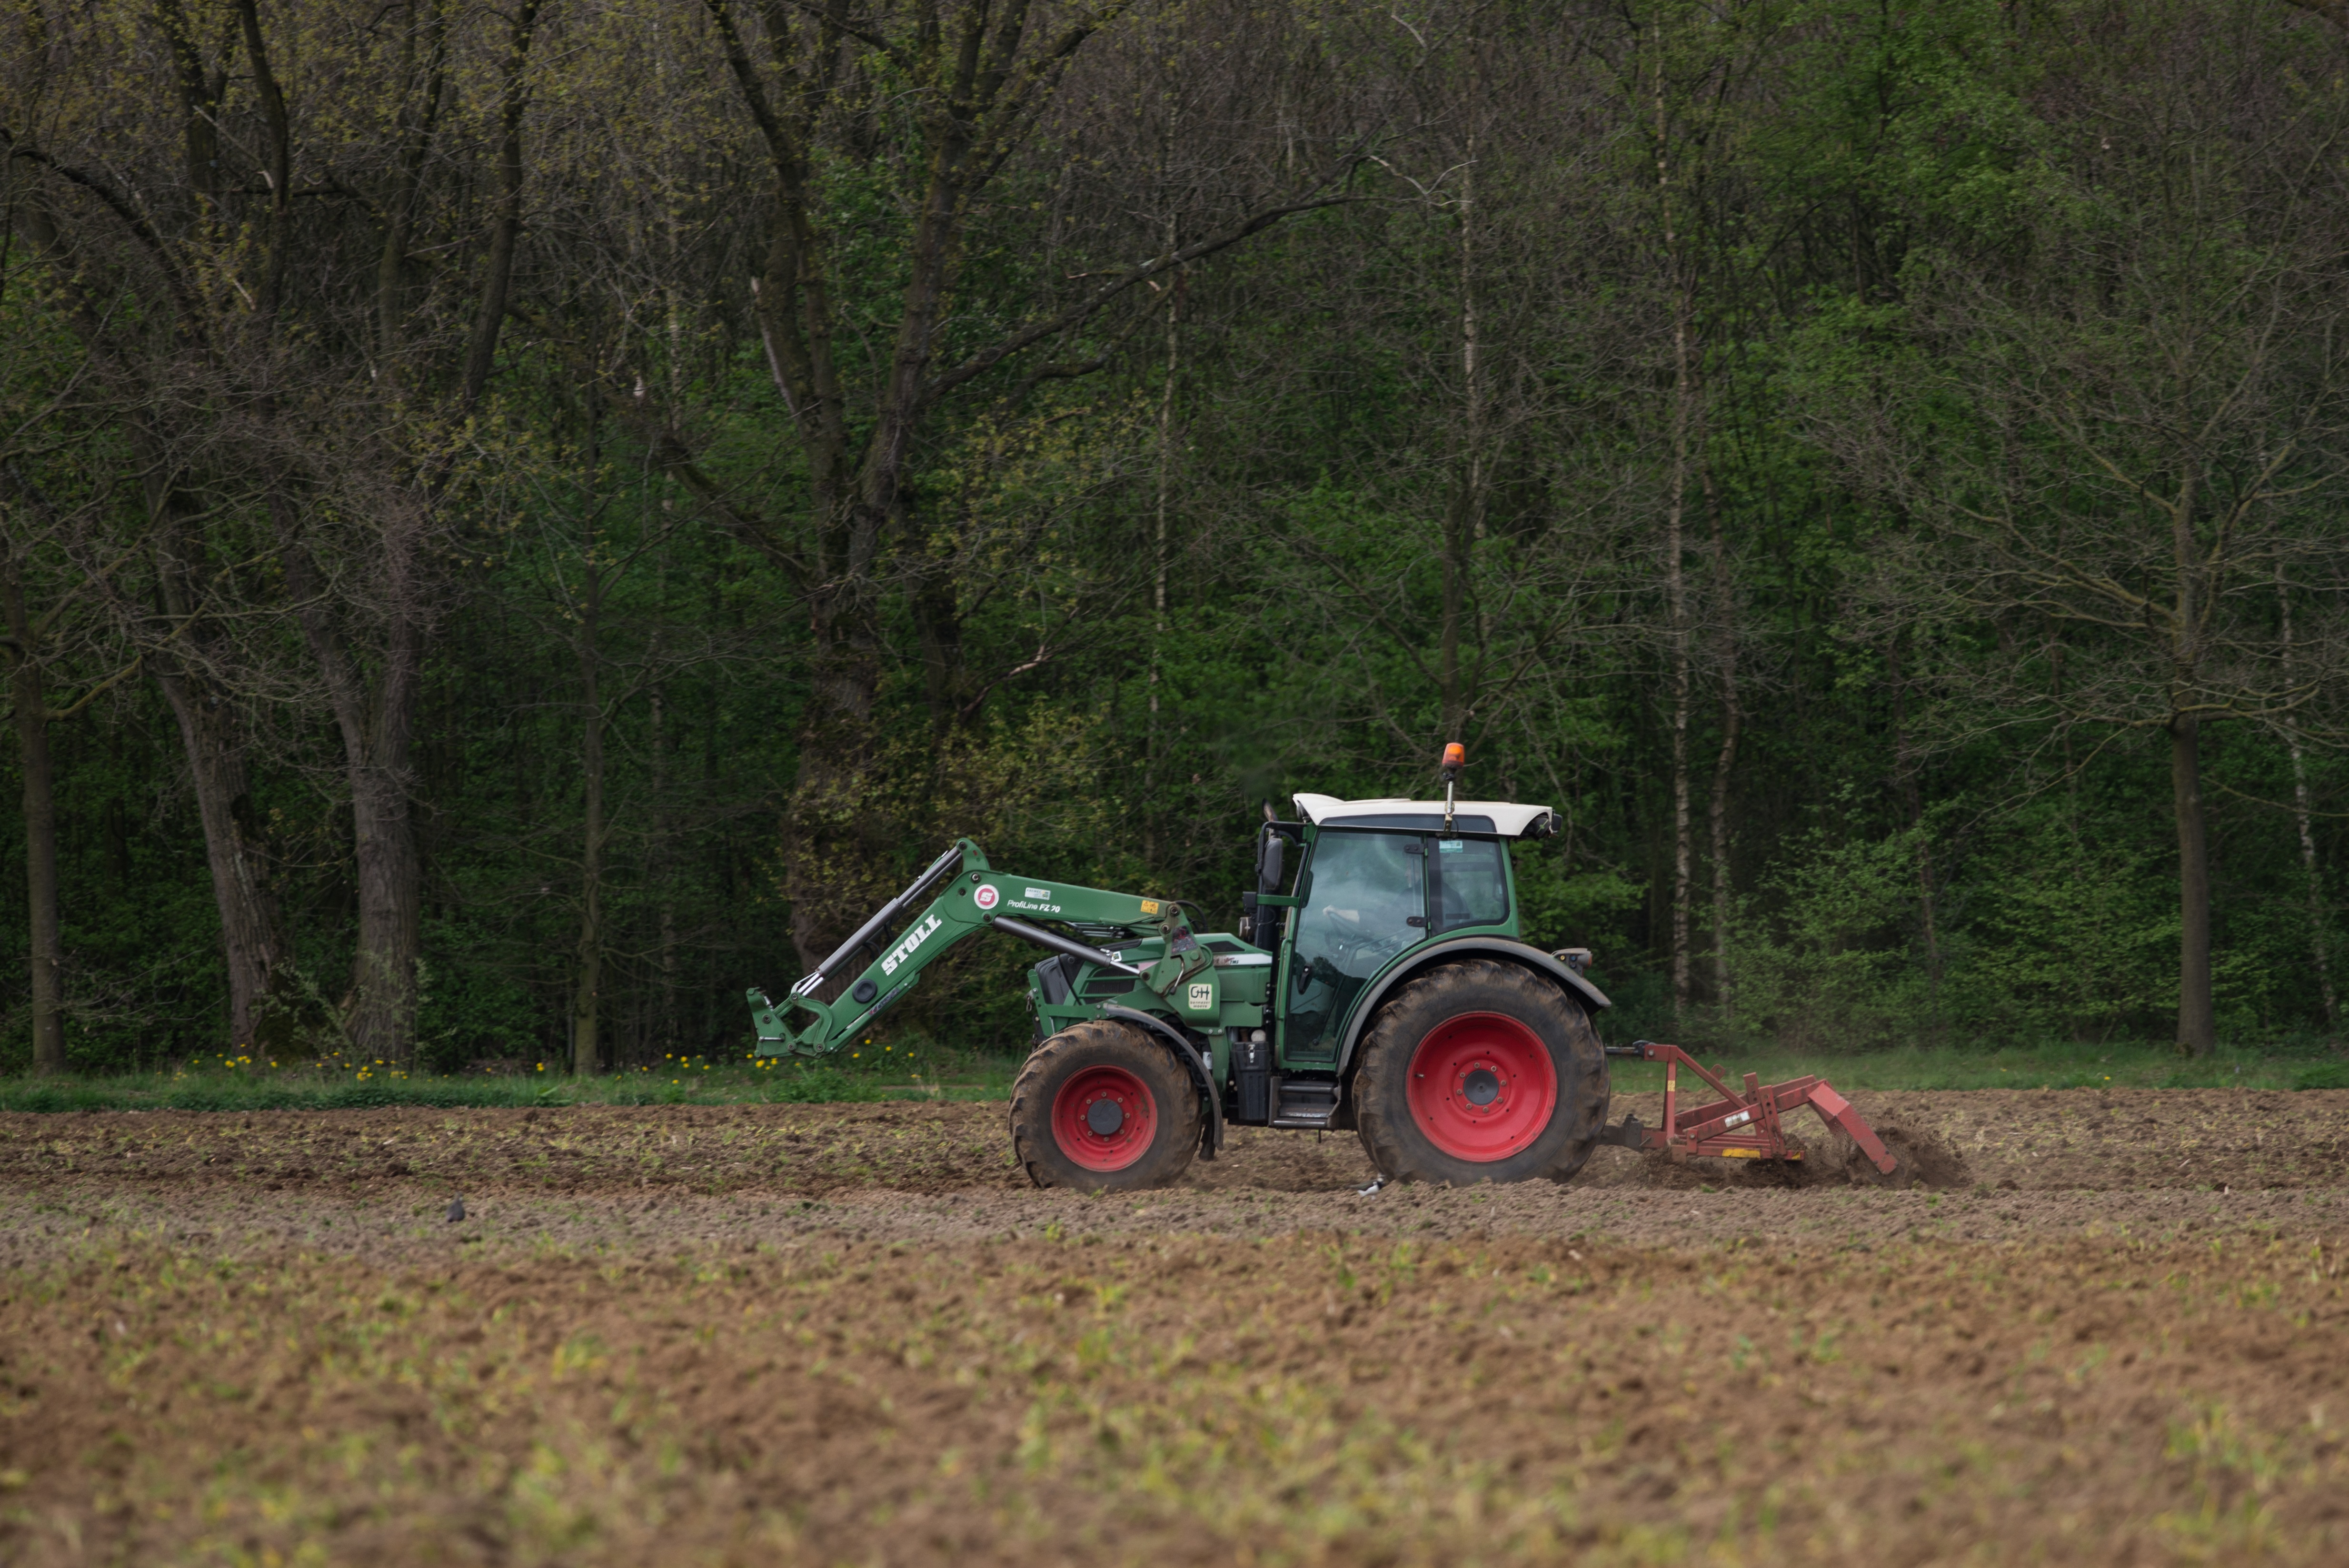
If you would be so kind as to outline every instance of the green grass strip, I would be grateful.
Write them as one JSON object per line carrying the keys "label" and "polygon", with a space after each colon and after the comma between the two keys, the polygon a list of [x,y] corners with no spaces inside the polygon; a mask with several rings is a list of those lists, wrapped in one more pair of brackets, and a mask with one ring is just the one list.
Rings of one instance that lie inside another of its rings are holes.
{"label": "green grass strip", "polygon": [[0,1077],[0,1111],[188,1110],[205,1111],[318,1110],[398,1106],[516,1108],[570,1105],[695,1105],[874,1102],[903,1099],[992,1100],[1007,1099],[1013,1063],[999,1073],[984,1070],[929,1088],[829,1067],[794,1065],[754,1071],[730,1068],[663,1074],[632,1073],[582,1078],[549,1073],[508,1077],[370,1076],[363,1079],[289,1072],[249,1076],[240,1073],[140,1074],[83,1078]]}
{"label": "green grass strip", "polygon": [[[825,1063],[781,1062],[766,1068],[695,1063],[582,1078],[549,1071],[499,1077],[401,1076],[394,1069],[331,1073],[219,1068],[96,1078],[0,1077],[0,1110],[12,1111],[337,1109],[395,1106],[516,1108],[554,1105],[698,1105],[874,1102],[903,1099],[1004,1100],[1019,1065],[1017,1059],[963,1057],[943,1082],[910,1085],[903,1067],[870,1070]],[[2065,1045],[1846,1052],[1765,1050],[1740,1053],[1692,1047],[1695,1055],[1735,1081],[1748,1070],[1771,1083],[1815,1073],[1846,1091],[2235,1088],[2267,1090],[2349,1089],[2349,1059],[2321,1048],[2292,1052],[2228,1050],[2192,1059],[2159,1047]],[[1661,1067],[1618,1058],[1610,1063],[1613,1088],[1626,1094],[1661,1089]]]}

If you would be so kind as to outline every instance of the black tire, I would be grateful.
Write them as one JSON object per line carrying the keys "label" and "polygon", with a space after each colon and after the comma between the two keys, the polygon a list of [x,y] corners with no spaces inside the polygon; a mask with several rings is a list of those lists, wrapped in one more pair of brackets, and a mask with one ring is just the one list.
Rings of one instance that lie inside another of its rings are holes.
{"label": "black tire", "polygon": [[[1139,1190],[1170,1184],[1186,1171],[1201,1141],[1203,1109],[1195,1082],[1169,1047],[1135,1026],[1108,1019],[1092,1019],[1064,1028],[1035,1048],[1014,1083],[1009,1121],[1016,1156],[1037,1186],[1099,1192]],[[1056,1109],[1066,1118],[1087,1094],[1123,1109],[1108,1137],[1066,1139],[1056,1128]],[[1136,1096],[1147,1097],[1150,1127],[1137,1144],[1135,1129],[1142,1120]],[[1125,1161],[1112,1169],[1101,1168],[1102,1160]],[[1129,1140],[1123,1149],[1113,1143],[1121,1135]]]}
{"label": "black tire", "polygon": [[[1571,1179],[1586,1163],[1606,1122],[1610,1099],[1607,1062],[1597,1033],[1584,1007],[1553,981],[1528,969],[1497,960],[1472,959],[1442,965],[1405,983],[1380,1009],[1364,1037],[1351,1095],[1361,1140],[1379,1174],[1390,1180],[1454,1184]],[[1489,1090],[1475,1109],[1446,1110],[1449,1091],[1412,1070],[1424,1047],[1431,1064],[1467,1064],[1461,1103],[1475,1090]],[[1498,1028],[1516,1051],[1516,1076],[1483,1070],[1474,1047],[1449,1046],[1482,1028]],[[1423,1123],[1423,1115],[1448,1136],[1465,1127],[1448,1151]],[[1460,1152],[1467,1138],[1506,1140],[1506,1145]],[[1552,1077],[1546,1115],[1538,1095],[1543,1060]],[[1472,1120],[1488,1108],[1499,1114],[1488,1126]],[[1413,1099],[1415,1083],[1423,1111],[1415,1115]]]}

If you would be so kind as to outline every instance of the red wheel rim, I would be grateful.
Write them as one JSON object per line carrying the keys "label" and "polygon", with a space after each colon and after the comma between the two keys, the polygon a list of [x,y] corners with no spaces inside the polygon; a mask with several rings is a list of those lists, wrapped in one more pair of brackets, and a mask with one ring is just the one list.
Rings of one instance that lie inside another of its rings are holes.
{"label": "red wheel rim", "polygon": [[1052,1132],[1062,1153],[1085,1170],[1106,1172],[1122,1170],[1140,1160],[1153,1144],[1159,1121],[1154,1095],[1138,1076],[1122,1068],[1098,1065],[1077,1071],[1060,1088],[1051,1112]]}
{"label": "red wheel rim", "polygon": [[1415,1124],[1437,1149],[1454,1158],[1478,1163],[1504,1161],[1531,1145],[1550,1124],[1557,1097],[1557,1078],[1548,1051],[1537,1034],[1521,1021],[1498,1014],[1476,1013],[1456,1016],[1427,1034],[1413,1055],[1406,1094]]}

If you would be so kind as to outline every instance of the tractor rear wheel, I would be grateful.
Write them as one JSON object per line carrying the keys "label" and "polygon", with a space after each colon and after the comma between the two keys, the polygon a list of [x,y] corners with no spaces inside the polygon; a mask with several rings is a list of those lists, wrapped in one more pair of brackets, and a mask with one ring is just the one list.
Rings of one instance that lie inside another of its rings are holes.
{"label": "tractor rear wheel", "polygon": [[1013,1086],[1009,1121],[1016,1156],[1037,1186],[1100,1192],[1137,1190],[1171,1183],[1186,1170],[1201,1140],[1202,1109],[1195,1085],[1169,1049],[1134,1026],[1105,1018],[1076,1024],[1046,1039],[1030,1057]]}
{"label": "tractor rear wheel", "polygon": [[1572,1177],[1587,1161],[1606,1122],[1609,1096],[1606,1059],[1595,1028],[1583,1007],[1553,981],[1515,965],[1478,958],[1443,965],[1408,982],[1381,1008],[1365,1036],[1352,1092],[1359,1135],[1378,1172],[1391,1180],[1464,1184]]}

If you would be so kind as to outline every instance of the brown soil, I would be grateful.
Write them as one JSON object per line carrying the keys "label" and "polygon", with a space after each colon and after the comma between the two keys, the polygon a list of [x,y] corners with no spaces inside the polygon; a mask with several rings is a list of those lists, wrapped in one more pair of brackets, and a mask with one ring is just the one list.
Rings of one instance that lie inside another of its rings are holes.
{"label": "brown soil", "polygon": [[1010,1162],[1000,1106],[882,1104],[841,1106],[578,1107],[528,1110],[398,1109],[326,1112],[0,1114],[0,1181],[97,1174],[186,1188],[222,1184],[245,1189],[359,1191],[407,1183],[549,1191],[648,1190],[722,1191],[755,1185],[817,1193],[879,1184],[916,1191],[1026,1181]]}
{"label": "brown soil", "polygon": [[927,1106],[0,1117],[0,1562],[475,1563],[1823,1563],[2349,1561],[2348,1095],[2124,1093],[1860,1096],[1920,1183],[1868,1185],[1825,1137],[1801,1169],[1667,1162],[1607,1148],[1573,1185],[1356,1192],[1370,1175],[1351,1138],[1248,1132],[1179,1189],[1112,1199],[1029,1190],[1008,1164],[999,1107]]}
{"label": "brown soil", "polygon": [[[877,1187],[918,1193],[1029,1187],[1011,1158],[999,1104],[575,1108],[537,1110],[394,1109],[333,1112],[0,1114],[0,1182],[23,1183],[88,1175],[185,1189],[220,1183],[243,1190],[364,1191],[391,1186],[554,1192],[767,1191],[812,1196]],[[1854,1102],[1929,1185],[2033,1191],[2304,1188],[2349,1185],[2349,1092],[2114,1090],[1936,1092],[1855,1095]],[[1184,1186],[1204,1191],[1331,1191],[1366,1184],[1373,1174],[1354,1138],[1238,1129],[1224,1160],[1194,1163]],[[1813,1185],[1858,1180],[1844,1144],[1806,1117],[1815,1158],[1793,1172],[1710,1160],[1678,1167],[1608,1147],[1575,1183],[1588,1188]],[[1622,1096],[1614,1109],[1660,1120],[1660,1096]]]}

